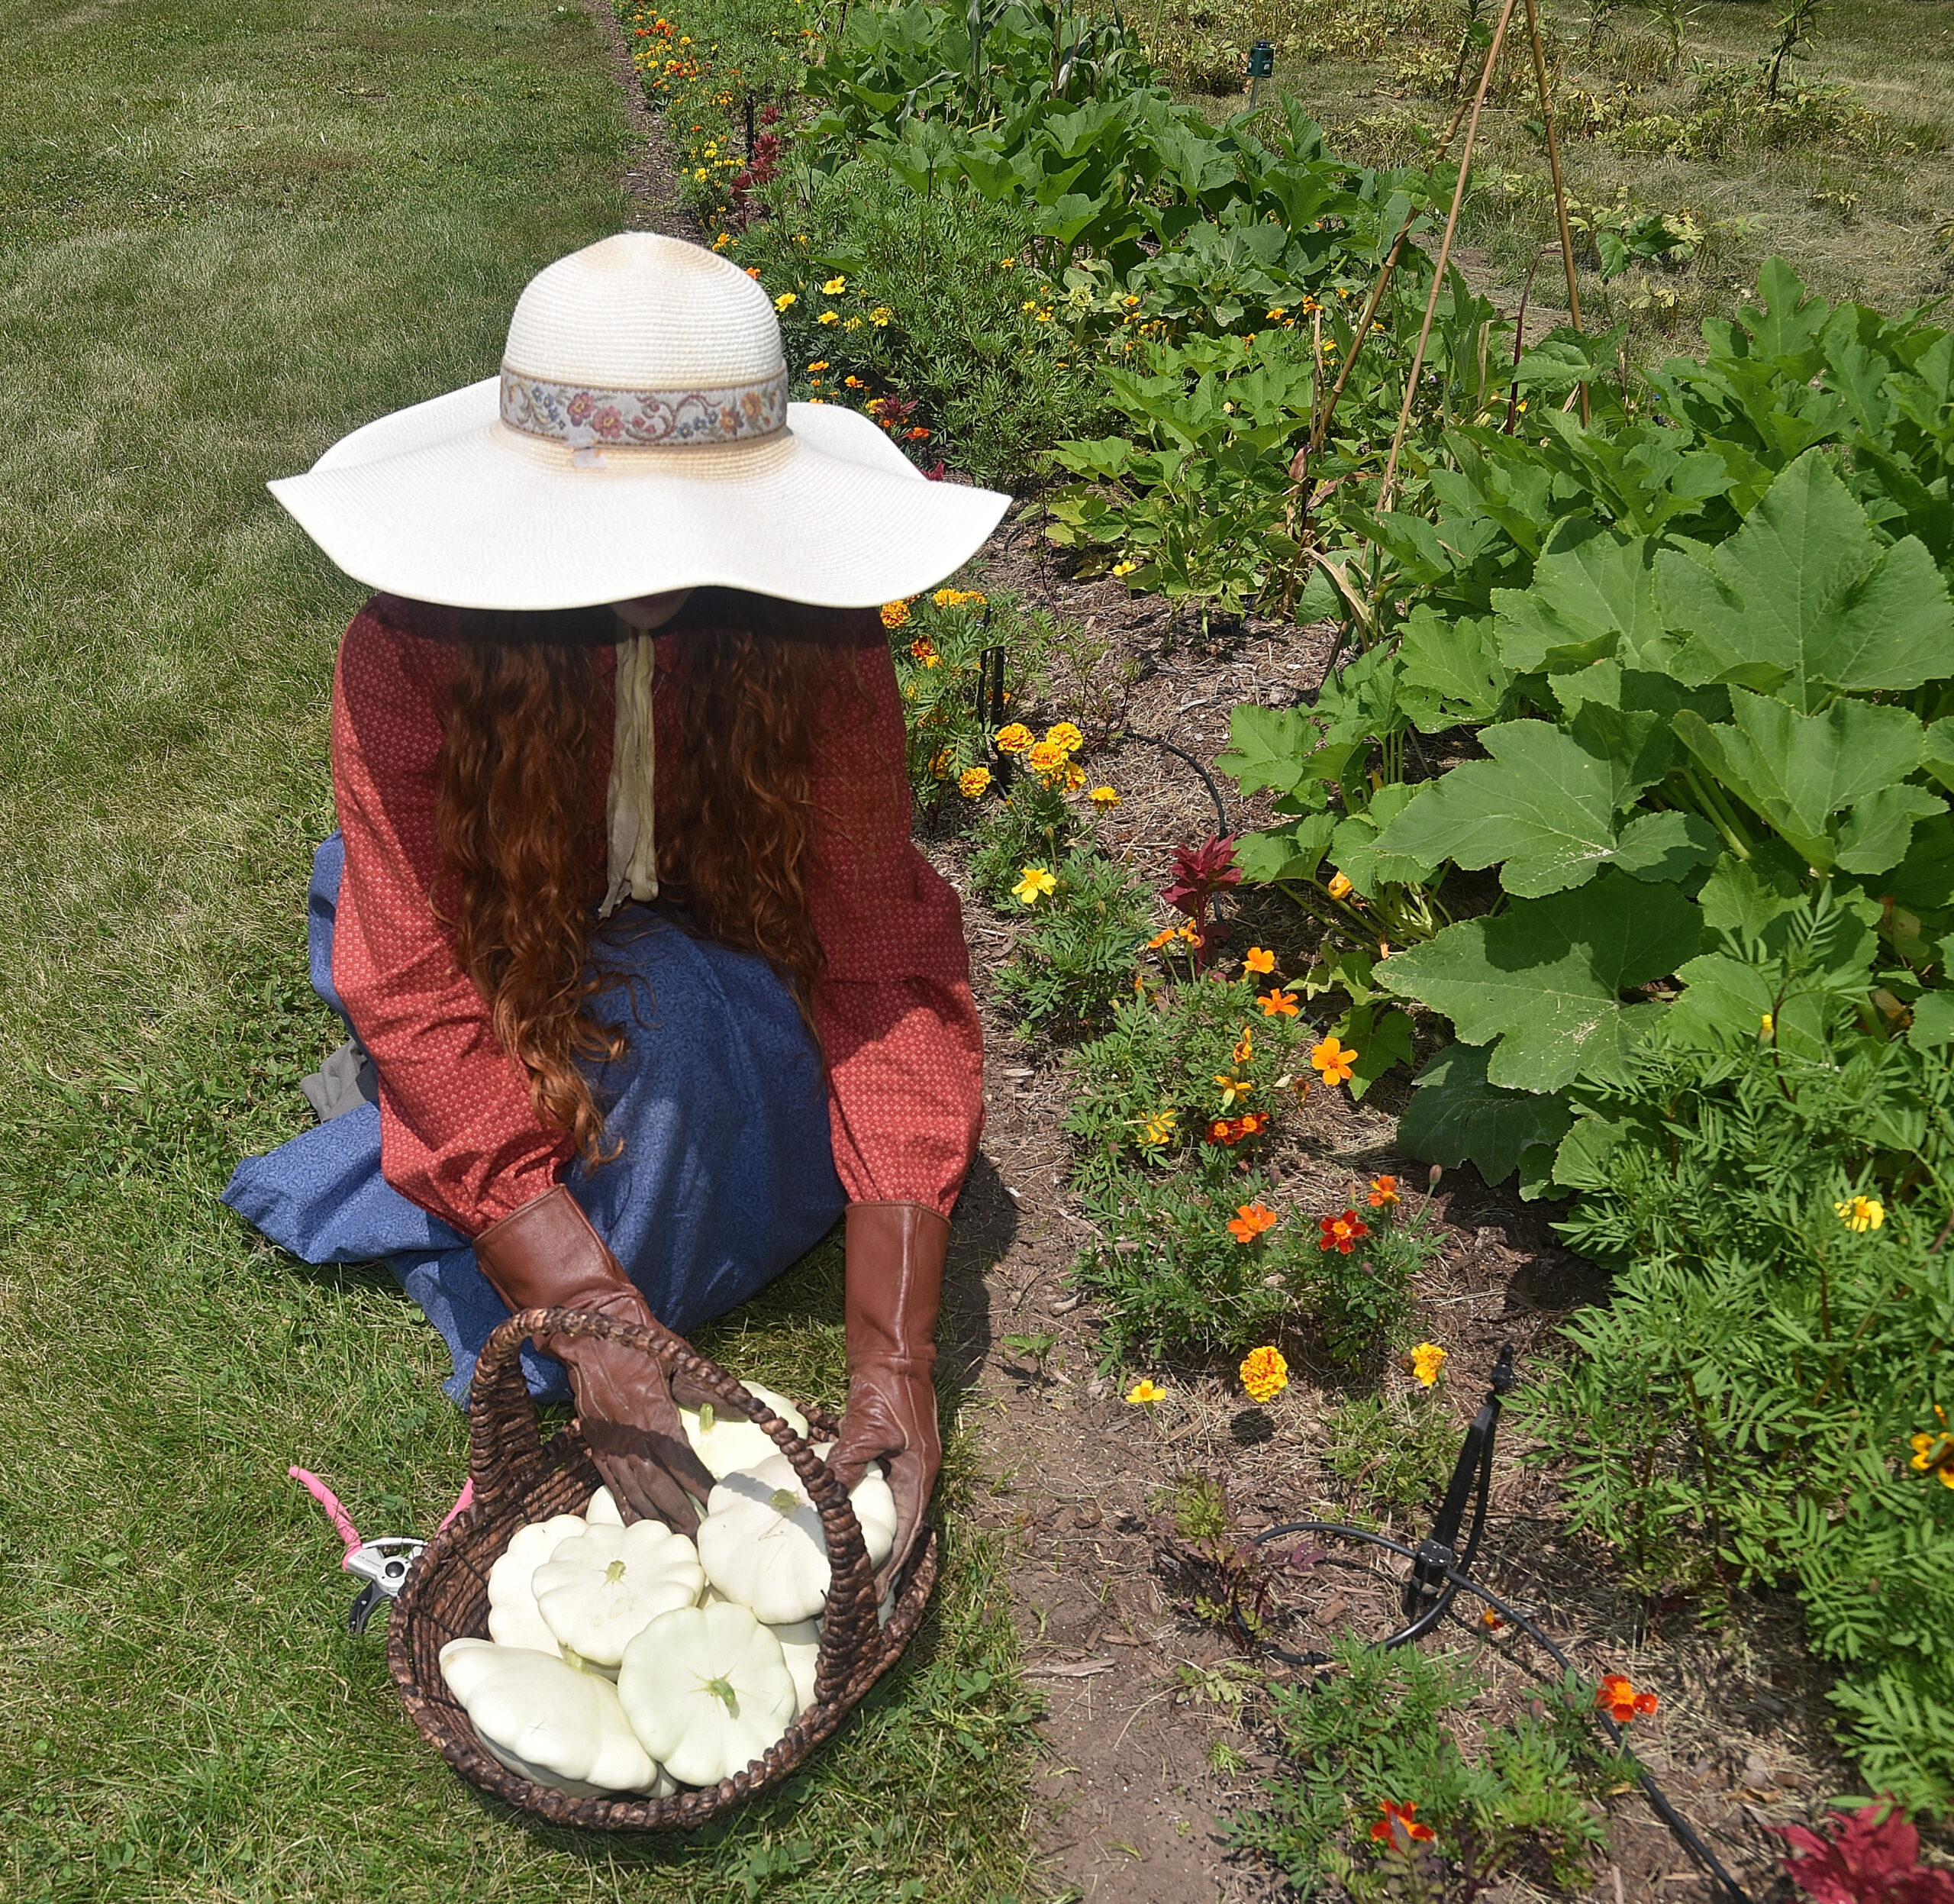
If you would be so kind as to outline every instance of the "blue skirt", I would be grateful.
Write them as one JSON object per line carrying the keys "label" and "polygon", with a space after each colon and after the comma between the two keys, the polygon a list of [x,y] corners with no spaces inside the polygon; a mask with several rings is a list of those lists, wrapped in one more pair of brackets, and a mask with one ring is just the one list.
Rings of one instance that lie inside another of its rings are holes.
{"label": "blue skirt", "polygon": [[[592,1087],[621,1154],[596,1168],[574,1162],[565,1181],[660,1319],[682,1334],[730,1309],[772,1280],[816,1244],[841,1216],[846,1200],[832,1161],[825,1082],[819,1052],[786,988],[764,960],[693,937],[645,908],[627,907],[600,929],[592,950],[594,969],[624,978],[598,1000],[600,1015],[623,1025],[630,1044],[624,1057],[591,1067]],[[363,1100],[263,1156],[244,1159],[224,1193],[224,1202],[276,1243],[309,1263],[383,1261],[445,1339],[454,1367],[444,1391],[464,1406],[476,1356],[509,1310],[481,1273],[469,1239],[408,1199],[384,1180],[378,1104]],[[331,939],[344,850],[337,834],[318,850],[308,900],[311,977],[315,991],[344,1017],[331,983]],[[547,1399],[568,1397],[561,1364],[525,1349],[531,1393]]]}

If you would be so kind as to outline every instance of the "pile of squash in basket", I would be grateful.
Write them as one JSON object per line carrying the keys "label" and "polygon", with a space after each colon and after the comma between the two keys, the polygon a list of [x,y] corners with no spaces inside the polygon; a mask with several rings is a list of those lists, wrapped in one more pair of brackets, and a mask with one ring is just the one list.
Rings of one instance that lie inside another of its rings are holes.
{"label": "pile of squash in basket", "polygon": [[[495,1564],[488,1579],[490,1640],[458,1638],[440,1648],[440,1668],[485,1747],[511,1771],[572,1796],[630,1793],[661,1797],[682,1786],[711,1786],[766,1754],[811,1702],[830,1567],[820,1516],[792,1465],[761,1427],[705,1407],[681,1411],[689,1440],[715,1480],[695,1541],[650,1519],[626,1526],[608,1489],[599,1489],[582,1515],[564,1514],[521,1527]],[[873,1566],[880,1567],[892,1551],[898,1515],[886,1480],[872,1467],[850,1496]],[[748,1390],[803,1435],[808,1423],[783,1397],[751,1383]]]}

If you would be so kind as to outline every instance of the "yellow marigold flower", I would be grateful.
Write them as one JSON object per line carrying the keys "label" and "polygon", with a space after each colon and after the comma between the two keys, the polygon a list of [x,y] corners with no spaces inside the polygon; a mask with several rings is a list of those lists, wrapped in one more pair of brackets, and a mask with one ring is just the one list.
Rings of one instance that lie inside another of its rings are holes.
{"label": "yellow marigold flower", "polygon": [[1275,957],[1272,953],[1259,947],[1251,946],[1245,957],[1244,969],[1246,973],[1264,975],[1272,974],[1275,968]]}
{"label": "yellow marigold flower", "polygon": [[1286,307],[1274,307],[1268,309],[1266,313],[1266,320],[1271,321],[1278,321],[1283,319],[1286,315]]}
{"label": "yellow marigold flower", "polygon": [[778,295],[774,301],[775,307],[777,311],[784,312],[798,301],[797,293],[788,292]]}
{"label": "yellow marigold flower", "polygon": [[1415,1378],[1423,1386],[1429,1389],[1436,1383],[1443,1365],[1448,1357],[1448,1351],[1436,1344],[1427,1341],[1417,1345],[1410,1352],[1411,1367]]}
{"label": "yellow marigold flower", "polygon": [[1237,1079],[1227,1073],[1215,1074],[1214,1081],[1221,1091],[1222,1108],[1225,1111],[1252,1093],[1255,1087],[1252,1081]]}
{"label": "yellow marigold flower", "polygon": [[1095,808],[1105,812],[1121,804],[1120,796],[1111,785],[1102,785],[1092,789],[1088,797]]}
{"label": "yellow marigold flower", "polygon": [[736,241],[730,232],[722,231],[715,237],[711,248],[715,251],[721,251]]}
{"label": "yellow marigold flower", "polygon": [[1266,1403],[1288,1387],[1289,1378],[1286,1360],[1274,1346],[1265,1346],[1252,1350],[1240,1363],[1238,1372],[1244,1389],[1256,1403]]}
{"label": "yellow marigold flower", "polygon": [[1067,755],[1078,751],[1083,744],[1085,736],[1074,723],[1066,721],[1056,723],[1047,729],[1045,738],[1046,743],[1062,749]]}
{"label": "yellow marigold flower", "polygon": [[846,290],[846,286],[845,276],[839,275],[822,283],[821,289],[824,295],[832,296],[842,295]]}
{"label": "yellow marigold flower", "polygon": [[1353,1073],[1354,1064],[1360,1054],[1355,1049],[1342,1044],[1333,1034],[1312,1047],[1310,1054],[1311,1065],[1320,1073],[1327,1086],[1346,1083]]}
{"label": "yellow marigold flower", "polygon": [[880,618],[885,628],[892,631],[898,629],[907,624],[911,618],[911,610],[907,602],[896,601],[883,605],[880,610]]}
{"label": "yellow marigold flower", "polygon": [[1030,730],[1022,723],[1014,722],[1001,729],[996,737],[996,745],[1001,753],[1013,755],[1021,754],[1034,745],[1034,737]]}
{"label": "yellow marigold flower", "polygon": [[974,800],[981,797],[991,786],[992,777],[988,769],[980,765],[967,769],[959,778],[959,791],[966,799]]}
{"label": "yellow marigold flower", "polygon": [[1934,1412],[1942,1424],[1942,1432],[1914,1434],[1909,1441],[1914,1453],[1909,1465],[1917,1472],[1936,1473],[1943,1485],[1954,1489],[1954,1434],[1947,1431],[1947,1418],[1945,1410],[1936,1405]]}
{"label": "yellow marigold flower", "polygon": [[1233,1061],[1238,1066],[1251,1062],[1253,1056],[1253,1029],[1252,1025],[1244,1025],[1241,1035],[1233,1048]]}
{"label": "yellow marigold flower", "polygon": [[1043,775],[1056,773],[1062,770],[1066,757],[1064,750],[1048,740],[1034,742],[1026,755],[1028,763],[1034,771]]}
{"label": "yellow marigold flower", "polygon": [[929,770],[934,779],[941,780],[947,778],[951,762],[950,750],[946,747],[938,750],[932,757],[929,764]]}
{"label": "yellow marigold flower", "polygon": [[1143,1378],[1136,1383],[1127,1394],[1125,1399],[1130,1404],[1138,1405],[1151,1405],[1165,1399],[1167,1390],[1150,1378]]}
{"label": "yellow marigold flower", "polygon": [[1330,896],[1340,899],[1349,895],[1353,889],[1353,883],[1340,871],[1333,872],[1327,889]]}
{"label": "yellow marigold flower", "polygon": [[1008,269],[1015,268],[1017,261],[1014,257],[1004,257],[999,260],[999,266],[1002,269]]}
{"label": "yellow marigold flower", "polygon": [[830,309],[820,314],[817,321],[824,326],[837,326],[840,321],[839,315]]}
{"label": "yellow marigold flower", "polygon": [[1123,577],[1135,572],[1140,565],[1128,560],[1115,564],[1111,572],[1114,577]]}
{"label": "yellow marigold flower", "polygon": [[893,315],[892,311],[887,306],[877,306],[869,313],[869,322],[877,328],[886,328],[891,321]]}
{"label": "yellow marigold flower", "polygon": [[1065,766],[1062,776],[1065,786],[1068,790],[1076,791],[1085,784],[1086,776],[1083,770],[1075,763],[1068,761]]}
{"label": "yellow marigold flower", "polygon": [[817,360],[808,363],[806,367],[810,373],[825,371],[831,367],[828,360]]}
{"label": "yellow marigold flower", "polygon": [[858,315],[851,315],[843,321],[840,328],[846,332],[853,332],[862,328],[863,320]]}
{"label": "yellow marigold flower", "polygon": [[1169,1142],[1174,1134],[1178,1117],[1177,1111],[1165,1108],[1146,1120],[1139,1141],[1144,1147],[1158,1147]]}
{"label": "yellow marigold flower", "polygon": [[1883,1225],[1885,1215],[1884,1206],[1877,1200],[1860,1194],[1847,1201],[1835,1203],[1835,1212],[1854,1232],[1861,1233],[1878,1229]]}
{"label": "yellow marigold flower", "polygon": [[1053,873],[1039,867],[1027,866],[1022,870],[1021,879],[1013,889],[1014,894],[1027,906],[1033,905],[1040,896],[1050,896],[1056,889],[1056,879]]}

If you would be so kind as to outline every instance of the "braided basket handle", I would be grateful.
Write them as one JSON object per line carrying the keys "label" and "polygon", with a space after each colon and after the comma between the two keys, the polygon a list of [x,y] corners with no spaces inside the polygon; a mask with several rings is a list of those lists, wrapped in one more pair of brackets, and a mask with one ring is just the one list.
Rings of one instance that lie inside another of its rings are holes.
{"label": "braided basket handle", "polygon": [[763,1429],[785,1455],[820,1515],[830,1569],[827,1622],[836,1656],[847,1635],[873,1631],[878,1622],[875,1583],[863,1535],[847,1491],[807,1440],[749,1393],[729,1372],[695,1351],[679,1335],[653,1318],[650,1328],[592,1312],[549,1306],[520,1311],[493,1331],[478,1359],[471,1389],[469,1473],[477,1512],[492,1512],[540,1481],[547,1466],[534,1402],[521,1367],[520,1350],[524,1338],[569,1338],[617,1343],[654,1360],[672,1376],[682,1376],[727,1410],[744,1416]]}

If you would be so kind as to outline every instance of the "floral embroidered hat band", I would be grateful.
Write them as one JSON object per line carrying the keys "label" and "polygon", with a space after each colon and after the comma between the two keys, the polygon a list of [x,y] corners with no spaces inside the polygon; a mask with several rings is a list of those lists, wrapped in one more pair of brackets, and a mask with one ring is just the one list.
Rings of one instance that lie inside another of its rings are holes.
{"label": "floral embroidered hat band", "polygon": [[931,587],[975,553],[993,531],[1010,499],[966,485],[929,482],[866,416],[839,406],[790,402],[777,316],[765,292],[740,269],[700,247],[652,234],[621,234],[558,260],[531,279],[517,304],[498,374],[377,419],[331,447],[308,473],[270,483],[270,491],[340,569],[379,590],[451,606],[510,610],[579,608],[686,588],[717,586],[831,608],[872,606]]}

